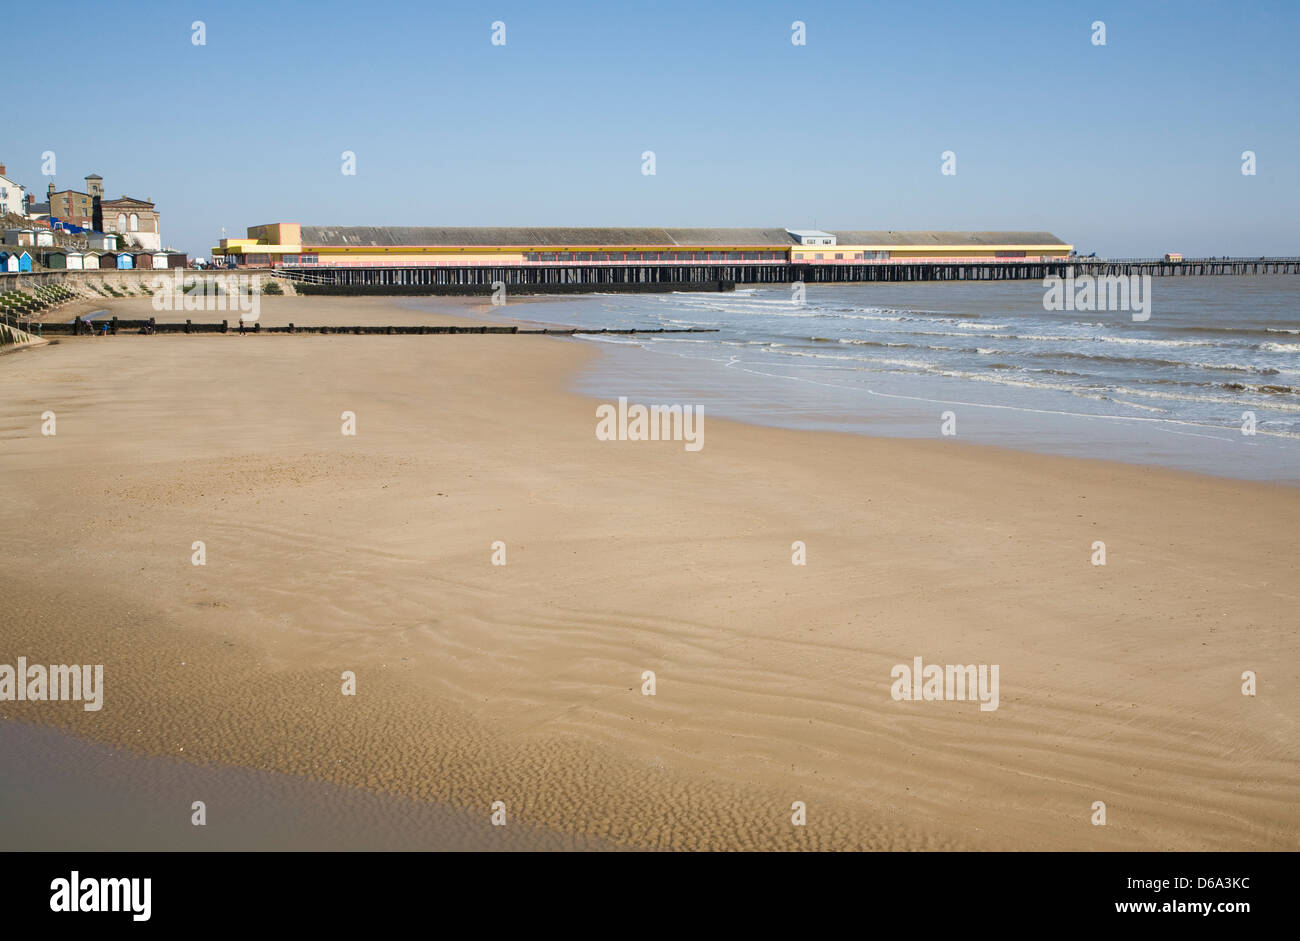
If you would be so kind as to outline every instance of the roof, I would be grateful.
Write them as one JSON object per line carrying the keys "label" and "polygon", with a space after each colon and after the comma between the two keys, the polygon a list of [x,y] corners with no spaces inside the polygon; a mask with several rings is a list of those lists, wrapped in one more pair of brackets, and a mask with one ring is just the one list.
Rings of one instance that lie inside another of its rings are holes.
{"label": "roof", "polygon": [[1021,245],[1067,245],[1061,240],[1049,232],[1008,231],[988,231],[970,232],[921,230],[917,231],[878,231],[853,230],[831,232],[842,245],[891,245],[923,247],[929,245],[942,246]]}
{"label": "roof", "polygon": [[954,246],[1031,245],[1067,245],[1049,232],[1007,231],[872,231],[864,230],[832,231],[760,228],[563,227],[425,227],[377,226],[301,226],[301,245],[322,247],[379,246],[551,247],[556,246],[752,246],[785,248],[805,237],[835,237],[841,245]]}
{"label": "roof", "polygon": [[305,246],[518,246],[522,247],[648,245],[679,246],[758,246],[787,247],[791,241],[785,230],[780,228],[664,228],[650,227],[628,228],[556,227],[375,227],[363,226],[341,227],[303,225],[301,229],[301,243]]}
{"label": "roof", "polygon": [[116,199],[105,199],[100,201],[102,206],[123,206],[128,204],[146,206],[152,207],[154,204],[150,201],[136,198],[125,195]]}
{"label": "roof", "polygon": [[100,180],[104,179],[100,175],[92,173],[85,177],[84,179],[95,179]]}

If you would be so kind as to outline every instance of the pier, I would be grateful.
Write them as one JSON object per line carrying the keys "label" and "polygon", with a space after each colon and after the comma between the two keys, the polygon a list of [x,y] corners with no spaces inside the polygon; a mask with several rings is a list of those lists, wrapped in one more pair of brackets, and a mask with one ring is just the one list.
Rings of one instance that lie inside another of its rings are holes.
{"label": "pier", "polygon": [[[1107,259],[1074,257],[1061,259],[957,259],[794,262],[783,260],[732,263],[534,262],[500,266],[483,264],[293,266],[258,268],[183,270],[183,276],[204,279],[232,274],[254,278],[261,286],[271,279],[292,282],[295,293],[327,295],[490,295],[501,285],[508,295],[532,294],[726,292],[741,286],[891,282],[896,283],[1041,280],[1049,277],[1146,275],[1156,277],[1300,275],[1300,257],[1162,259],[1158,258]],[[151,285],[157,277],[173,278],[180,269],[164,271],[57,270],[0,274],[0,293],[63,286],[74,289],[103,285],[136,288]]]}
{"label": "pier", "polygon": [[273,270],[276,275],[293,281],[301,294],[490,294],[496,285],[504,285],[507,292],[540,294],[687,291],[728,291],[739,285],[819,284],[842,283],[1042,280],[1049,277],[1150,275],[1156,277],[1300,274],[1300,257],[1163,260],[1156,258],[1133,259],[961,260],[842,262],[811,263],[771,262],[691,265],[599,264],[542,263],[508,266],[285,267]]}

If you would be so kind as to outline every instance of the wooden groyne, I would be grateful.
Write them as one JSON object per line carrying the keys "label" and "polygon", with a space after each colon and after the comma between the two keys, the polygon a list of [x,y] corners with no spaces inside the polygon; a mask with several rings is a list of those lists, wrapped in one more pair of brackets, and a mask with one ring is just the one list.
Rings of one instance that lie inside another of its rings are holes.
{"label": "wooden groyne", "polygon": [[[713,333],[718,331],[712,328],[628,328],[624,329],[540,328],[488,325],[405,325],[307,326],[294,324],[266,326],[256,322],[245,326],[245,335],[306,334],[331,335],[464,335],[481,334],[570,336],[579,335],[625,335],[650,334]],[[189,320],[182,322],[153,322],[146,320],[129,320],[113,317],[93,321],[93,331],[80,322],[33,324],[41,336],[86,336],[102,334],[106,326],[108,335],[186,334],[209,335],[239,333],[238,321],[232,324],[228,321],[196,323]]]}

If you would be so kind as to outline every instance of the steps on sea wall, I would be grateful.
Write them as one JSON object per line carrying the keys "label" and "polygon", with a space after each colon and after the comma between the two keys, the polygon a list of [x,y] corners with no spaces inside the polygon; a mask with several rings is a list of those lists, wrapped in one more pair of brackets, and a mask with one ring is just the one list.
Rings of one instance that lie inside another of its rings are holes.
{"label": "steps on sea wall", "polygon": [[48,341],[10,324],[4,320],[0,320],[0,354],[31,346],[46,345]]}

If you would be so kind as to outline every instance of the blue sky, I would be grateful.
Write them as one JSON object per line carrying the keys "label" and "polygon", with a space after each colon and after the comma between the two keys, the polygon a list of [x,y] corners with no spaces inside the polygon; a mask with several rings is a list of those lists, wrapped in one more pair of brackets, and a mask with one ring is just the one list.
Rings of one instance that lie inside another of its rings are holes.
{"label": "blue sky", "polygon": [[[461,225],[682,225],[1049,230],[1084,251],[1123,256],[1163,253],[1300,255],[1299,3],[1012,3],[850,2],[430,3],[46,2],[7,6],[14,33],[0,37],[18,110],[5,109],[0,154],[11,176],[43,195],[42,152],[55,152],[60,189],[99,172],[109,194],[152,198],[160,207],[164,242],[205,257],[224,227],[232,237],[257,223]],[[941,175],[941,153],[956,153],[956,176]],[[1240,173],[1245,150],[1256,152],[1257,175]],[[641,174],[644,150],[656,152],[656,175]],[[806,23],[806,46],[790,43],[795,20]],[[356,153],[356,176],[341,173],[343,151]],[[1092,45],[1092,22],[1105,22],[1106,46]],[[496,20],[506,23],[506,45],[489,42]],[[205,23],[206,46],[190,41],[195,20]]]}

